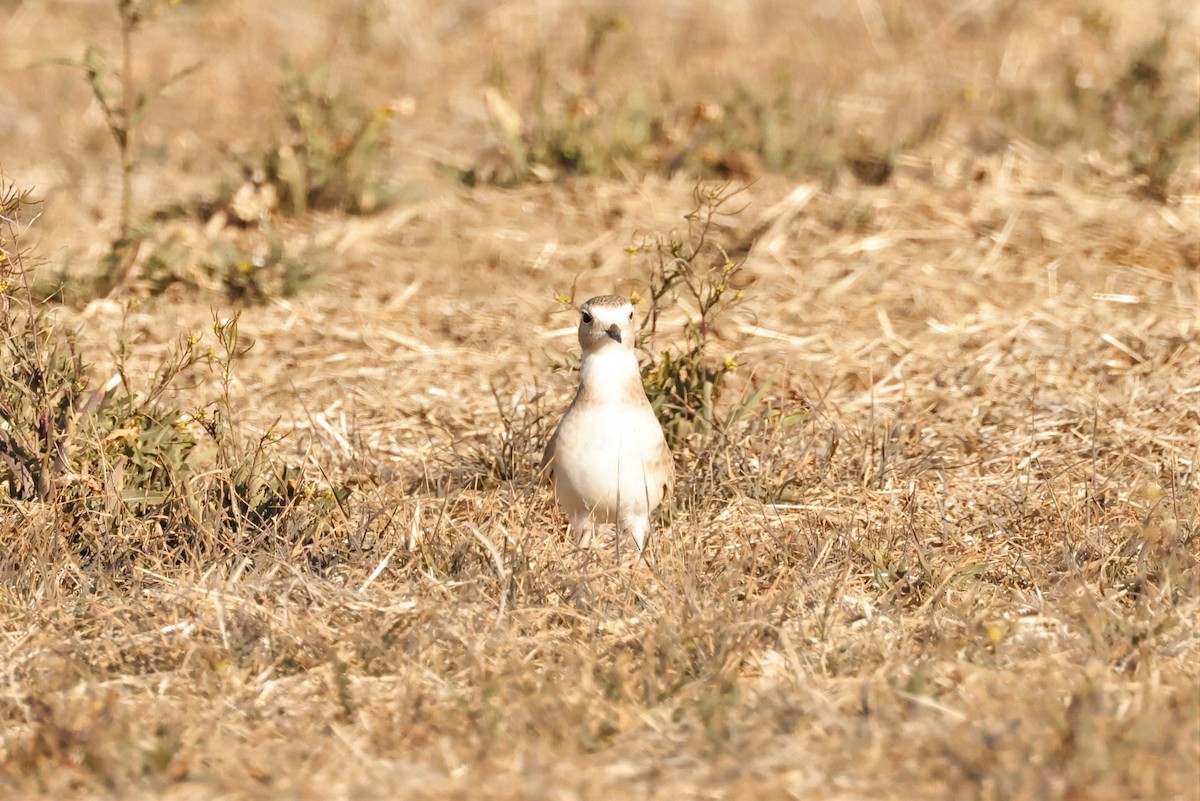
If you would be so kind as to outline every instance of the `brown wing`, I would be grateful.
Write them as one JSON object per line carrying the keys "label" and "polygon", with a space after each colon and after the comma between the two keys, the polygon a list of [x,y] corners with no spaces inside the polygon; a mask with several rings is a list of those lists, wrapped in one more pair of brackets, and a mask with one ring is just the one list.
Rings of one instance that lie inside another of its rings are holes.
{"label": "brown wing", "polygon": [[664,500],[669,497],[673,489],[675,477],[675,468],[672,454],[664,439],[660,441],[659,446],[651,461],[652,471],[656,474],[664,475],[663,486],[663,494]]}
{"label": "brown wing", "polygon": [[557,428],[546,446],[539,469],[539,481],[554,486],[553,464],[558,434]]}

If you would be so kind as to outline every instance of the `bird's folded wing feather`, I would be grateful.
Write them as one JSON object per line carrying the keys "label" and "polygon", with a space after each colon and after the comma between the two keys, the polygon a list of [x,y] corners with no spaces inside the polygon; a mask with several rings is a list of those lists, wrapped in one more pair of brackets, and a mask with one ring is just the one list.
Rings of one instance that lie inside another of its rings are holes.
{"label": "bird's folded wing feather", "polygon": [[547,444],[541,462],[539,470],[539,481],[546,483],[553,484],[553,468],[552,464],[554,457],[558,431],[556,430]]}
{"label": "bird's folded wing feather", "polygon": [[672,454],[664,439],[659,445],[650,461],[652,474],[664,476],[664,495],[669,494],[674,487],[675,469]]}

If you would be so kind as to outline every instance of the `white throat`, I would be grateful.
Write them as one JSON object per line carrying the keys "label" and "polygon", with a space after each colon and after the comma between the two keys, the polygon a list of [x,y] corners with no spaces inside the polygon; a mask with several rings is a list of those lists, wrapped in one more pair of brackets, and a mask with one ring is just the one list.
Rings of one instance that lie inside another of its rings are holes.
{"label": "white throat", "polygon": [[635,354],[632,350],[621,347],[604,347],[597,351],[584,354],[581,366],[580,394],[599,401],[627,401],[631,395],[635,397],[644,397],[640,371]]}

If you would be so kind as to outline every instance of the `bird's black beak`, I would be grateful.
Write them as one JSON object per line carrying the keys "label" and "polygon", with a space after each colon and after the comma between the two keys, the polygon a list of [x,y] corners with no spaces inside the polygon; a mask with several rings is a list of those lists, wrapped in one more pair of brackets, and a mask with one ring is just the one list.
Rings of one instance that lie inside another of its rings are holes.
{"label": "bird's black beak", "polygon": [[607,336],[613,339],[619,343],[622,342],[622,337],[621,332],[618,326],[614,324],[609,327],[606,331]]}

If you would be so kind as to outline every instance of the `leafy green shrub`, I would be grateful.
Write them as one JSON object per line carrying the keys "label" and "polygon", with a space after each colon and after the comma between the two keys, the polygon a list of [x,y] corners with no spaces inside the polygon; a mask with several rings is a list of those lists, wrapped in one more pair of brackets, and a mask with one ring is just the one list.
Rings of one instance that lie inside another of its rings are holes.
{"label": "leafy green shrub", "polygon": [[141,160],[136,143],[136,132],[145,117],[150,101],[199,68],[199,64],[191,65],[158,81],[140,87],[134,83],[133,67],[136,33],[147,23],[157,18],[165,7],[176,4],[179,0],[115,0],[115,7],[120,23],[120,67],[113,65],[101,47],[91,43],[86,49],[82,60],[58,59],[53,62],[81,69],[96,102],[103,114],[108,131],[118,152],[121,169],[121,186],[118,217],[118,233],[102,263],[103,270],[95,288],[103,295],[119,286],[128,278],[141,241],[146,233],[145,227],[134,220],[133,176]]}
{"label": "leafy green shrub", "polygon": [[683,174],[703,179],[750,178],[765,170],[787,172],[803,169],[831,169],[838,161],[831,104],[800,101],[789,75],[782,73],[768,92],[757,94],[742,85],[719,90],[716,97],[676,97],[668,84],[646,97],[625,90],[610,98],[602,86],[600,63],[605,44],[625,29],[622,17],[599,15],[589,19],[588,37],[575,68],[582,86],[579,90],[559,89],[554,70],[543,58],[536,63],[532,90],[524,111],[519,110],[508,90],[503,68],[494,65],[484,97],[489,122],[500,145],[467,170],[440,165],[444,170],[468,185],[488,183],[510,186],[569,175],[622,175],[629,167],[668,175]]}
{"label": "leafy green shrub", "polygon": [[632,257],[647,259],[647,297],[634,296],[635,303],[646,306],[640,322],[641,338],[654,348],[661,316],[670,308],[678,306],[682,295],[695,310],[683,327],[683,343],[661,350],[657,363],[643,366],[643,380],[650,402],[665,429],[669,442],[678,443],[694,432],[710,432],[717,422],[714,407],[727,376],[738,367],[734,358],[715,359],[710,355],[715,322],[743,300],[742,292],[734,288],[742,269],[716,240],[714,224],[738,195],[726,185],[715,187],[697,186],[695,193],[696,208],[687,216],[689,231],[686,237],[656,235],[629,249]]}
{"label": "leafy green shrub", "polygon": [[[715,353],[714,333],[745,300],[741,287],[750,285],[741,266],[721,243],[720,219],[743,211],[735,205],[740,192],[727,185],[700,185],[695,189],[695,205],[688,217],[687,235],[656,235],[629,249],[634,260],[642,259],[647,277],[645,298],[634,296],[645,308],[641,318],[639,341],[658,358],[642,365],[643,384],[676,458],[684,467],[676,483],[675,502],[685,507],[740,496],[776,501],[798,480],[791,466],[777,464],[781,440],[794,435],[796,424],[808,419],[809,407],[792,399],[767,398],[773,385],[769,379],[733,401],[723,400],[729,378],[739,366],[732,356]],[[660,320],[672,309],[687,309],[681,339],[661,348],[658,343]]]}
{"label": "leafy green shrub", "polygon": [[168,0],[114,0],[121,31],[119,64],[112,63],[100,45],[90,44],[81,60],[59,59],[54,62],[81,69],[104,118],[120,159],[122,174],[117,235],[94,280],[78,281],[64,275],[40,283],[34,295],[77,302],[120,289],[127,294],[158,293],[178,284],[193,289],[215,288],[235,299],[261,300],[279,294],[289,294],[314,283],[322,260],[308,248],[300,250],[287,246],[268,224],[278,210],[300,217],[314,207],[367,214],[395,201],[396,192],[379,179],[388,141],[385,133],[393,108],[367,109],[347,92],[331,90],[325,69],[307,75],[286,59],[281,106],[287,131],[270,149],[251,158],[243,183],[219,191],[216,198],[159,208],[144,217],[136,216],[132,180],[140,162],[135,136],[152,99],[202,66],[194,64],[160,81],[137,85],[132,75],[137,33],[174,1]]}
{"label": "leafy green shrub", "polygon": [[24,208],[30,204],[29,196],[6,182],[0,188],[0,336],[0,467],[11,497],[52,501],[68,468],[69,455],[66,443],[75,418],[75,411],[86,389],[84,368],[70,334],[56,330],[48,316],[36,306],[28,289],[27,256],[18,239]]}
{"label": "leafy green shrub", "polygon": [[[325,270],[325,252],[308,242],[281,234],[273,222],[280,213],[299,217],[313,209],[336,209],[358,214],[376,211],[397,199],[397,192],[379,179],[387,145],[386,129],[392,108],[367,109],[347,92],[330,90],[326,70],[306,74],[285,60],[285,79],[281,91],[281,103],[287,131],[273,147],[248,157],[240,184],[220,188],[214,198],[160,208],[136,226],[138,247],[127,256],[118,282],[128,293],[156,295],[174,287],[221,293],[233,300],[260,302],[272,297],[288,296],[318,284]],[[62,281],[42,294],[79,294]],[[96,289],[106,293],[115,283],[106,277]]]}
{"label": "leafy green shrub", "polygon": [[[238,317],[214,322],[215,349],[202,348],[199,334],[184,336],[158,363],[148,383],[136,388],[125,338],[114,351],[115,375],[103,386],[94,389],[71,332],[56,324],[49,307],[35,301],[30,289],[29,256],[19,242],[29,198],[6,183],[0,189],[0,355],[0,487],[0,503],[51,503],[60,528],[82,557],[105,564],[130,558],[111,533],[153,524],[169,534],[151,543],[181,558],[230,548],[229,534],[273,536],[286,531],[294,548],[328,525],[329,513],[346,498],[344,489],[315,490],[296,469],[278,460],[268,447],[275,441],[270,433],[246,442],[231,420],[230,386],[234,364],[251,347],[238,334]],[[220,371],[222,397],[189,413],[170,400],[181,379],[202,368]]]}
{"label": "leafy green shrub", "polygon": [[[1153,200],[1166,201],[1178,166],[1195,160],[1200,119],[1193,90],[1189,88],[1190,68],[1175,68],[1173,59],[1180,45],[1173,35],[1174,23],[1164,20],[1161,33],[1134,50],[1110,77],[1100,78],[1074,53],[1063,54],[1061,77],[1046,91],[1023,87],[1000,94],[998,114],[1022,134],[1047,147],[1059,147],[1071,141],[1097,150],[1121,161],[1141,180],[1144,193]],[[1086,30],[1107,53],[1112,49],[1111,27],[1104,19],[1090,19]]]}
{"label": "leafy green shrub", "polygon": [[157,295],[175,287],[219,293],[235,301],[263,302],[272,297],[287,297],[319,284],[325,272],[326,253],[297,237],[285,238],[264,220],[244,229],[235,228],[209,234],[191,222],[177,221],[164,225],[149,241],[148,253],[140,270],[141,279],[131,288],[143,287],[148,294]]}
{"label": "leafy green shrub", "polygon": [[285,79],[280,93],[288,133],[264,157],[262,167],[268,180],[277,188],[282,208],[293,215],[301,216],[311,209],[336,209],[358,214],[375,212],[395,199],[395,192],[380,180],[381,167],[388,143],[387,126],[394,110],[389,106],[369,110],[344,90],[331,88],[327,69],[321,69],[307,75],[289,59],[284,60]]}

